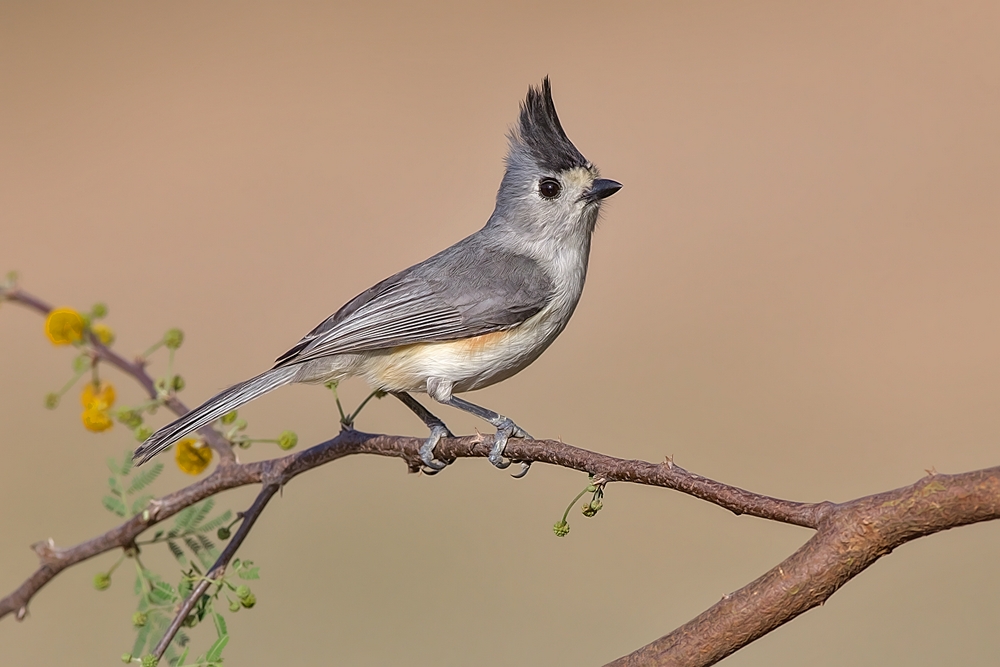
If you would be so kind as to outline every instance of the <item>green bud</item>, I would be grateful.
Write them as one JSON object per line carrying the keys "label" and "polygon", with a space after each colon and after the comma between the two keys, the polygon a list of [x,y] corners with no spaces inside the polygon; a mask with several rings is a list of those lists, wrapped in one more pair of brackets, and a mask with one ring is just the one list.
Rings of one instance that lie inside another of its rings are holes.
{"label": "green bud", "polygon": [[179,391],[183,390],[185,386],[185,382],[181,376],[175,375],[172,379],[171,386],[174,391]]}
{"label": "green bud", "polygon": [[103,318],[107,316],[108,310],[106,304],[100,302],[93,305],[90,314],[92,318],[97,319]]}
{"label": "green bud", "polygon": [[562,520],[553,526],[553,530],[554,534],[558,537],[563,537],[567,535],[570,531],[569,524],[564,520]]}
{"label": "green bud", "polygon": [[141,660],[141,667],[157,667],[159,660],[155,655],[151,654],[146,654]]}
{"label": "green bud", "polygon": [[231,532],[229,527],[223,526],[218,529],[217,533],[218,539],[223,540],[228,540],[231,536]]}
{"label": "green bud", "polygon": [[121,661],[126,664],[130,664],[133,660],[133,657],[131,653],[124,653],[121,657]]}
{"label": "green bud", "polygon": [[111,584],[111,576],[107,573],[98,573],[93,578],[93,585],[95,589],[100,591],[107,590]]}
{"label": "green bud", "polygon": [[278,444],[280,449],[288,451],[297,445],[298,439],[297,434],[289,429],[281,433],[278,439]]}
{"label": "green bud", "polygon": [[174,328],[167,331],[163,339],[164,345],[169,349],[176,350],[182,345],[184,338],[183,332],[180,329]]}
{"label": "green bud", "polygon": [[238,602],[230,600],[229,605],[229,610],[234,613],[239,611],[241,608],[241,604]]}
{"label": "green bud", "polygon": [[245,419],[239,419],[235,422],[234,426],[236,430],[242,430],[246,429],[248,424]]}
{"label": "green bud", "polygon": [[149,427],[145,426],[140,426],[134,430],[134,435],[137,442],[143,442],[147,439],[152,435],[152,431]]}
{"label": "green bud", "polygon": [[246,596],[240,598],[240,603],[243,607],[248,608],[252,608],[256,603],[256,596],[252,593],[250,593]]}
{"label": "green bud", "polygon": [[589,503],[585,504],[582,508],[582,512],[584,516],[588,517],[592,517],[596,515],[603,507],[603,502],[595,499]]}
{"label": "green bud", "polygon": [[147,624],[148,618],[147,614],[143,612],[138,611],[133,614],[132,618],[132,622],[134,627],[143,627]]}
{"label": "green bud", "polygon": [[79,373],[84,372],[92,366],[92,360],[90,356],[85,354],[82,354],[77,356],[73,359],[72,366],[74,372]]}
{"label": "green bud", "polygon": [[324,386],[329,389],[334,390],[338,387],[339,383],[339,382],[335,380],[324,383]]}
{"label": "green bud", "polygon": [[155,381],[155,387],[158,394],[163,394],[167,392],[169,385],[167,378],[160,378]]}
{"label": "green bud", "polygon": [[116,416],[119,422],[134,430],[143,423],[143,417],[138,411],[128,408],[122,408],[116,411]]}
{"label": "green bud", "polygon": [[46,395],[44,404],[46,408],[51,409],[55,409],[58,405],[60,400],[60,396],[55,393],[50,393]]}
{"label": "green bud", "polygon": [[238,414],[237,410],[233,410],[221,416],[221,422],[226,425],[231,424],[236,420]]}
{"label": "green bud", "polygon": [[242,599],[252,594],[250,588],[246,585],[239,585],[235,592],[238,598]]}
{"label": "green bud", "polygon": [[374,397],[377,399],[381,399],[388,395],[388,392],[380,389],[374,392]]}

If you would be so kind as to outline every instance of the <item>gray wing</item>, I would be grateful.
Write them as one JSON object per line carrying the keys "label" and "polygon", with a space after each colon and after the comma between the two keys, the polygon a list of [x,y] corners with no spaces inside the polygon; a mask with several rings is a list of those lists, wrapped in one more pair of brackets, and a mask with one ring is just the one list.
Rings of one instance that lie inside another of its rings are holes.
{"label": "gray wing", "polygon": [[309,333],[294,347],[277,359],[275,368],[331,355],[384,349],[415,343],[452,340],[472,337],[513,327],[541,311],[552,297],[555,286],[535,260],[522,255],[493,251],[480,245],[474,235],[427,260],[387,279],[360,294]]}

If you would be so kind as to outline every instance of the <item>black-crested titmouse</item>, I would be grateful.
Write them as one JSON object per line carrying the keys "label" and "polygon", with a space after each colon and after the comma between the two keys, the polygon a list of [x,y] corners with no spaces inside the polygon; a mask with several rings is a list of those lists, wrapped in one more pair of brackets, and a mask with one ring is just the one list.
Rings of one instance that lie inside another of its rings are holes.
{"label": "black-crested titmouse", "polygon": [[271,390],[293,382],[322,383],[360,375],[374,388],[393,394],[422,419],[431,431],[419,454],[430,473],[446,466],[433,457],[439,438],[452,435],[445,425],[407,392],[425,392],[437,401],[469,412],[493,424],[497,430],[488,459],[500,469],[510,464],[503,456],[508,437],[529,437],[509,418],[456,397],[457,393],[485,387],[510,377],[533,362],[565,328],[581,296],[587,271],[590,246],[602,200],[621,189],[619,182],[599,177],[598,169],[575,148],[560,125],[547,77],[539,88],[529,88],[517,125],[509,133],[510,146],[494,212],[483,228],[436,255],[365,290],[324,321],[275,362],[274,368],[225,390],[153,434],[135,451],[134,460],[145,462],[178,439]]}

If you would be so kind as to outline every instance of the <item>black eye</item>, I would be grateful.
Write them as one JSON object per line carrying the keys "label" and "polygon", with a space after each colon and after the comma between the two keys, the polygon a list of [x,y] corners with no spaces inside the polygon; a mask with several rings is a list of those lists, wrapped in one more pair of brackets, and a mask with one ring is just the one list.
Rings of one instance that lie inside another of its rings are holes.
{"label": "black eye", "polygon": [[561,189],[560,183],[555,178],[544,178],[539,183],[539,192],[545,199],[553,199],[559,196]]}

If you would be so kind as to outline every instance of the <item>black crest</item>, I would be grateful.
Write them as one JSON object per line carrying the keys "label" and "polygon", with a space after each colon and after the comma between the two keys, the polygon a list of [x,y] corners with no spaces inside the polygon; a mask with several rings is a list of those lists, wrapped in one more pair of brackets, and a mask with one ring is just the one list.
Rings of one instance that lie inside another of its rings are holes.
{"label": "black crest", "polygon": [[549,78],[545,77],[540,88],[530,87],[521,108],[519,121],[515,139],[524,145],[538,164],[545,169],[555,172],[563,171],[575,167],[582,167],[587,161],[567,137],[560,123],[552,98]]}

